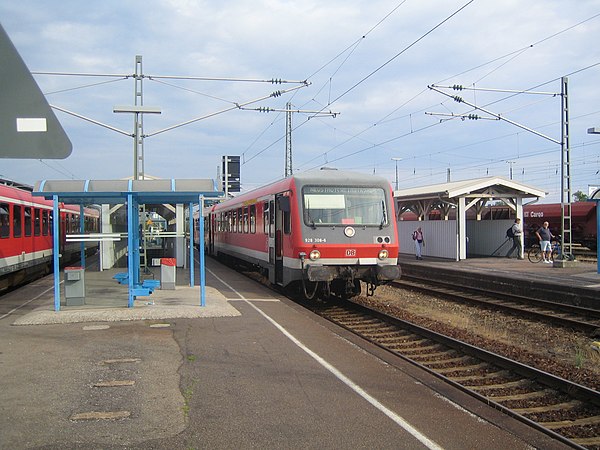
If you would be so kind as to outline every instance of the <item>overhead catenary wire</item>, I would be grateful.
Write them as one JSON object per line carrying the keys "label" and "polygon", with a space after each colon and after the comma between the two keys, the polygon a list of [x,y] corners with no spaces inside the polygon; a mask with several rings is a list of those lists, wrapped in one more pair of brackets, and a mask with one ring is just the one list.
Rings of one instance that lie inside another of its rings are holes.
{"label": "overhead catenary wire", "polygon": [[[469,0],[469,1],[419,37],[403,49],[360,80],[351,87],[335,98],[333,101],[329,102],[327,106],[329,106],[336,102],[355,89],[374,75],[392,62],[404,53],[443,25],[471,4],[475,0]],[[308,122],[305,121],[296,126],[293,130],[296,130]],[[267,149],[262,149],[256,156],[262,153]],[[272,147],[275,143],[271,143],[268,148]],[[255,158],[253,157],[246,161],[248,162]],[[405,3],[403,2],[398,7]],[[281,140],[282,139],[278,139],[277,142]]]}
{"label": "overhead catenary wire", "polygon": [[[527,46],[511,52],[474,67],[442,80],[436,83],[442,83],[446,81],[460,76],[511,56],[515,57],[532,48],[544,42],[560,35],[600,16],[600,13],[579,22],[551,35],[537,41]],[[386,116],[375,123],[356,134],[358,136],[371,129],[376,125],[381,123],[395,112],[428,90],[425,88],[418,94],[414,96],[408,101],[404,103]],[[565,76],[570,76],[585,70],[591,69],[600,63],[596,63],[581,69],[579,69],[568,74]],[[530,90],[536,89],[546,84],[559,80],[559,77],[530,88]],[[338,144],[324,153],[328,153],[340,147],[344,144],[349,142],[353,139],[347,139],[344,143]],[[323,153],[312,158],[309,162],[322,157],[325,154]],[[517,94],[512,95],[503,99],[497,100],[498,102],[512,97]],[[301,167],[307,164],[307,161],[299,166]],[[407,117],[411,114],[407,114],[401,117]],[[488,104],[484,106],[489,106],[492,104]]]}
{"label": "overhead catenary wire", "polygon": [[378,67],[346,90],[332,101],[331,104],[335,103],[362,84],[411,48],[431,34],[451,19],[462,11],[468,6],[476,0],[469,0],[469,1],[444,19],[418,38],[405,47],[399,52]]}
{"label": "overhead catenary wire", "polygon": [[[331,79],[349,59],[361,42],[370,34],[380,26],[400,8],[408,0],[403,0],[398,4],[372,27],[359,38],[349,45],[326,63],[321,66],[309,76],[308,75],[307,80],[311,79],[317,74],[323,70],[350,50],[348,54],[329,77],[329,81],[322,86],[313,96],[313,100],[328,84],[331,86]],[[282,140],[284,136],[281,137],[264,148],[254,155],[246,159],[246,154],[267,130],[273,126],[277,119],[276,119],[268,125],[246,149],[242,154],[242,164],[245,164],[251,161]],[[295,126],[292,131],[294,131],[301,126],[304,122]],[[328,106],[323,106],[323,110]],[[295,94],[291,95],[293,99]]]}

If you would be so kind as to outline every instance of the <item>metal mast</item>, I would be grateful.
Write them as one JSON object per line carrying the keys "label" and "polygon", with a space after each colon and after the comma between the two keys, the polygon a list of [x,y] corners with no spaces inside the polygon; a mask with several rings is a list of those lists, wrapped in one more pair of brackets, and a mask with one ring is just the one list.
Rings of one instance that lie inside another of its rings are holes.
{"label": "metal mast", "polygon": [[562,128],[561,151],[561,209],[562,231],[561,243],[563,254],[568,258],[572,256],[571,210],[571,191],[570,156],[569,131],[568,91],[568,77],[562,77],[561,82],[562,86],[561,99]]}
{"label": "metal mast", "polygon": [[285,172],[284,176],[287,177],[291,176],[293,174],[292,159],[292,136],[291,138],[292,130],[292,117],[291,102],[286,102],[286,141],[285,164]]}
{"label": "metal mast", "polygon": [[[133,180],[144,179],[144,160],[143,137],[143,115],[139,112],[134,112],[134,169]],[[143,106],[143,84],[142,55],[136,55],[135,60],[135,76],[134,99],[135,106]]]}

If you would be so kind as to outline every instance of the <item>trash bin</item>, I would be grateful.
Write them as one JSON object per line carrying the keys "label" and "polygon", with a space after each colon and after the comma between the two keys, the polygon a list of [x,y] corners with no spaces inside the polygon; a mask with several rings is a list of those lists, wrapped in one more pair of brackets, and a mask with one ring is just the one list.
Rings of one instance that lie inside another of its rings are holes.
{"label": "trash bin", "polygon": [[84,274],[85,270],[84,267],[65,267],[64,272],[65,300],[66,306],[77,306],[84,305],[85,301],[85,278]]}
{"label": "trash bin", "polygon": [[174,290],[176,281],[176,258],[161,258],[161,290]]}

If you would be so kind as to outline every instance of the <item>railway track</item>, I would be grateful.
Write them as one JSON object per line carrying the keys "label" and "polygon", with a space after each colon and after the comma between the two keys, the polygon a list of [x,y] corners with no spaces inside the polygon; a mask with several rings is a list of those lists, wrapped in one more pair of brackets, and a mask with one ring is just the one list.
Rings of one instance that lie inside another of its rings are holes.
{"label": "railway track", "polygon": [[458,289],[452,285],[440,281],[432,282],[408,276],[404,276],[402,280],[393,282],[389,285],[401,289],[412,289],[428,294],[440,295],[448,299],[487,307],[517,315],[521,317],[527,317],[580,331],[592,336],[600,336],[600,310],[593,309],[510,294],[480,290],[475,288],[462,286]]}
{"label": "railway track", "polygon": [[433,374],[476,398],[574,448],[600,449],[600,393],[596,391],[545,372],[407,322],[350,302],[324,302],[306,306],[323,317]]}

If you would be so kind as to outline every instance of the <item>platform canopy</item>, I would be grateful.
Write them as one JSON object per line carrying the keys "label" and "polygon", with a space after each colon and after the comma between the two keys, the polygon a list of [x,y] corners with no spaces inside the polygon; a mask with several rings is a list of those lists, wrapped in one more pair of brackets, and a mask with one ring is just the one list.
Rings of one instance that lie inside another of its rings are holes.
{"label": "platform canopy", "polygon": [[133,195],[139,204],[182,203],[197,203],[200,195],[209,198],[215,198],[222,195],[213,179],[146,179],[144,180],[44,180],[36,183],[33,192],[33,196],[42,196],[50,200],[56,194],[62,202],[75,204],[115,204],[124,203],[129,195]]}
{"label": "platform canopy", "polygon": [[[32,195],[46,198],[54,202],[53,213],[56,218],[59,214],[59,202],[70,204],[79,204],[81,208],[82,231],[83,229],[83,205],[127,205],[127,241],[128,271],[126,275],[129,287],[128,306],[133,307],[136,296],[149,295],[151,289],[144,285],[140,277],[140,226],[139,209],[140,205],[163,204],[189,204],[189,239],[192,244],[194,229],[192,209],[193,204],[198,204],[201,210],[204,198],[215,198],[222,197],[223,193],[217,188],[217,184],[211,179],[157,179],[127,180],[46,180],[36,183]],[[53,250],[55,281],[55,311],[60,310],[59,267],[59,220],[54,220],[53,225]],[[199,250],[201,289],[200,305],[205,306],[204,246],[200,245]],[[189,251],[190,285],[194,284],[194,263],[193,252]],[[81,239],[93,239],[101,241],[106,237],[105,232],[82,237]],[[204,236],[204,223],[202,214],[199,214],[199,236]],[[85,254],[82,241],[82,261]]]}
{"label": "platform canopy", "polygon": [[430,185],[395,191],[394,196],[399,206],[405,209],[407,208],[420,215],[426,214],[428,209],[447,202],[457,205],[457,199],[462,198],[486,200],[498,199],[508,203],[516,203],[511,199],[520,198],[545,198],[546,192],[530,186],[500,177],[485,177],[481,178]]}
{"label": "platform canopy", "polygon": [[[539,189],[501,177],[486,177],[481,178],[430,185],[394,191],[397,210],[400,241],[411,242],[412,229],[415,227],[413,221],[418,220],[421,227],[431,238],[428,243],[428,255],[455,259],[459,260],[467,258],[467,241],[470,245],[470,251],[474,250],[480,241],[493,242],[493,237],[504,240],[503,223],[496,223],[497,230],[491,229],[491,223],[482,228],[481,237],[475,233],[475,226],[471,227],[472,234],[468,240],[466,213],[470,208],[474,208],[477,221],[481,220],[481,214],[488,201],[500,201],[507,205],[514,213],[514,217],[523,218],[523,205],[527,198],[533,202],[545,197],[546,193]],[[429,221],[431,211],[439,211],[439,217],[443,221]],[[416,217],[407,221],[401,216],[411,211]],[[404,249],[410,249],[411,245],[405,245]],[[451,221],[451,211],[454,215]]]}

